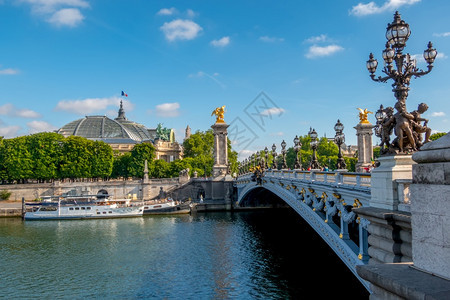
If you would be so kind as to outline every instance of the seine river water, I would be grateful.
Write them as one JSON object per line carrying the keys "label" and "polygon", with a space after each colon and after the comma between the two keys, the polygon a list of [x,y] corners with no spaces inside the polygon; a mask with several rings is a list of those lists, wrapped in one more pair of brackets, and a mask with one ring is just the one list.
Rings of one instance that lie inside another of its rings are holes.
{"label": "seine river water", "polygon": [[360,283],[338,258],[304,221],[290,209],[259,211],[202,213],[174,216],[145,216],[141,218],[100,220],[42,221],[23,221],[19,219],[0,219],[0,298],[15,299],[29,299],[33,298],[60,299],[102,298],[115,299],[326,299],[341,297],[348,299],[368,299],[368,294]]}

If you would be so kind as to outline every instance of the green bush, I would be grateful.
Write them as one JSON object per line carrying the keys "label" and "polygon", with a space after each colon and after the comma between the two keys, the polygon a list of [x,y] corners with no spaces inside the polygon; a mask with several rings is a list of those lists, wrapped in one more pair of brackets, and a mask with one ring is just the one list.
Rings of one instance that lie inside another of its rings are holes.
{"label": "green bush", "polygon": [[9,200],[10,197],[12,193],[7,190],[0,190],[0,200]]}

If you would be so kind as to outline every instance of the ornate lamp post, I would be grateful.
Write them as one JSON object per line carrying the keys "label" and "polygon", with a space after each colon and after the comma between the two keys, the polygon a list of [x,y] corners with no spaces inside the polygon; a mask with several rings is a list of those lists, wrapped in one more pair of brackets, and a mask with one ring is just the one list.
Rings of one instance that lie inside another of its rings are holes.
{"label": "ornate lamp post", "polygon": [[272,146],[272,150],[273,162],[272,169],[276,169],[278,168],[277,165],[277,160],[276,162],[277,155],[276,150],[276,146],[274,143]]}
{"label": "ornate lamp post", "polygon": [[281,169],[287,169],[286,156],[287,151],[286,150],[286,142],[283,140],[281,144],[282,150],[281,148],[281,152],[283,160]]}
{"label": "ornate lamp post", "polygon": [[297,169],[302,170],[302,167],[300,162],[301,160],[301,158],[299,158],[298,154],[300,151],[301,144],[300,140],[297,135],[296,135],[293,141],[294,142],[295,160],[294,165],[294,169]]}
{"label": "ornate lamp post", "polygon": [[318,135],[315,129],[310,130],[310,132],[308,133],[311,139],[311,143],[310,144],[313,151],[310,164],[311,169],[320,169],[320,166],[317,159],[316,152],[317,147],[318,143],[317,139]]}
{"label": "ornate lamp post", "polygon": [[345,141],[345,136],[343,132],[344,126],[340,121],[338,118],[336,125],[335,123],[334,129],[336,133],[334,140],[337,145],[339,150],[337,163],[336,165],[337,169],[346,169],[346,164],[344,158],[342,157],[341,146]]}
{"label": "ornate lamp post", "polygon": [[[414,116],[406,111],[406,101],[408,94],[411,77],[419,77],[427,74],[432,71],[434,61],[437,55],[437,52],[430,41],[426,50],[424,51],[423,56],[427,64],[427,72],[417,68],[415,59],[411,58],[410,53],[404,54],[402,52],[411,33],[409,26],[404,20],[402,20],[400,14],[396,12],[392,23],[388,24],[386,34],[387,41],[386,47],[381,54],[385,62],[385,66],[382,71],[388,76],[376,78],[375,74],[378,63],[371,52],[366,65],[372,79],[377,82],[387,82],[390,78],[395,82],[392,84],[394,94],[397,102],[394,106],[398,113],[394,115],[396,126],[397,143],[394,147],[395,150],[404,151],[404,145],[403,136],[408,138],[406,145],[412,150],[416,150],[416,142],[411,131],[415,130],[411,125],[409,120],[417,121]],[[395,62],[395,66],[391,63]]]}
{"label": "ornate lamp post", "polygon": [[268,169],[268,149],[266,146],[264,150],[265,156],[265,169]]}

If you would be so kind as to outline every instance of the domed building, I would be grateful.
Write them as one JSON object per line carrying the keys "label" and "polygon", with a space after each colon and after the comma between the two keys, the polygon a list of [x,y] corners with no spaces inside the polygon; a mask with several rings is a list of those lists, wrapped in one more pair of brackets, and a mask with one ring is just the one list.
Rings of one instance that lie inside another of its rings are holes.
{"label": "domed building", "polygon": [[103,141],[111,146],[113,150],[123,153],[131,151],[134,145],[141,143],[151,143],[155,146],[156,152],[156,159],[163,159],[169,162],[181,158],[182,148],[175,140],[175,135],[173,129],[162,128],[162,124],[158,124],[158,128],[154,129],[150,129],[141,124],[128,120],[125,116],[122,100],[118,113],[118,117],[113,120],[105,116],[88,116],[71,122],[65,125],[56,132],[66,137],[71,136],[80,136],[92,140],[98,140]]}

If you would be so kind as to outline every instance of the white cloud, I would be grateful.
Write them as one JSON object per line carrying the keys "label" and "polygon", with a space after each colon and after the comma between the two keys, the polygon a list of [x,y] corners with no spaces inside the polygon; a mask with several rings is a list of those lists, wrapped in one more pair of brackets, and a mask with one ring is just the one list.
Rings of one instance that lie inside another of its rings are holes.
{"label": "white cloud", "polygon": [[40,132],[51,132],[59,128],[57,128],[49,123],[48,122],[35,120],[35,121],[28,122],[27,125],[29,129],[29,133],[32,134]]}
{"label": "white cloud", "polygon": [[[94,112],[101,112],[105,110],[110,106],[114,106],[118,108],[120,103],[121,98],[117,97],[110,97],[108,98],[89,98],[81,100],[65,100],[59,101],[55,109],[57,111],[63,111],[72,112],[81,115],[86,115],[90,114]],[[132,110],[134,106],[128,101],[124,100],[123,104],[125,111]]]}
{"label": "white cloud", "polygon": [[62,26],[75,27],[77,26],[83,21],[84,17],[81,13],[79,9],[75,8],[67,8],[56,11],[49,19],[48,17],[47,22],[51,23],[57,26]]}
{"label": "white cloud", "polygon": [[15,75],[19,73],[19,70],[10,68],[6,68],[8,69],[0,69],[0,75]]}
{"label": "white cloud", "polygon": [[305,56],[310,59],[316,58],[319,57],[329,56],[337,52],[344,50],[344,48],[338,45],[332,44],[334,45],[322,46],[312,45],[309,49],[307,54]]}
{"label": "white cloud", "polygon": [[433,117],[442,117],[446,115],[444,112],[434,112],[430,115]]}
{"label": "white cloud", "polygon": [[267,116],[276,115],[280,115],[285,112],[285,109],[276,107],[272,107],[272,108],[267,109],[261,112],[260,111],[260,115]]}
{"label": "white cloud", "polygon": [[180,112],[179,113],[180,104],[177,102],[173,102],[175,103],[166,103],[160,104],[156,106],[156,112],[158,116],[163,117],[176,117],[178,116]]}
{"label": "white cloud", "polygon": [[351,15],[359,16],[363,16],[368,15],[381,13],[387,11],[391,11],[397,9],[402,6],[407,5],[411,5],[419,2],[422,0],[387,0],[384,4],[380,6],[376,4],[376,3],[372,1],[368,3],[364,4],[359,2],[356,6],[353,6],[350,12]]}
{"label": "white cloud", "polygon": [[448,37],[450,36],[450,32],[445,32],[443,33],[434,33],[433,36],[440,37]]}
{"label": "white cloud", "polygon": [[282,131],[273,133],[269,134],[272,136],[283,136],[284,134],[284,132],[280,132]]}
{"label": "white cloud", "polygon": [[227,46],[230,42],[230,40],[229,36],[225,36],[218,40],[215,40],[211,41],[211,45],[213,45],[215,47],[223,47]]}
{"label": "white cloud", "polygon": [[166,39],[170,41],[181,40],[191,40],[197,37],[199,33],[203,30],[198,24],[190,20],[177,19],[170,22],[166,22],[160,27],[161,31],[165,34]]}
{"label": "white cloud", "polygon": [[2,136],[5,138],[11,138],[16,137],[21,128],[20,126],[7,126],[5,127],[1,127],[0,130],[0,136]]}
{"label": "white cloud", "polygon": [[327,35],[323,34],[322,34],[318,36],[314,36],[309,38],[304,41],[307,43],[311,43],[313,44],[327,41],[328,39]]}
{"label": "white cloud", "polygon": [[284,38],[272,37],[266,36],[262,36],[258,39],[261,41],[269,43],[282,42],[284,41]]}
{"label": "white cloud", "polygon": [[47,22],[57,26],[63,26],[74,27],[78,25],[82,22],[85,17],[81,13],[80,9],[90,8],[88,1],[82,0],[23,0],[20,2],[26,3],[31,5],[32,13],[41,16],[45,18]]}
{"label": "white cloud", "polygon": [[195,18],[193,17],[197,16],[197,13],[192,10],[193,9],[189,9],[186,11],[186,15],[190,18]]}
{"label": "white cloud", "polygon": [[0,107],[0,115],[6,115],[11,117],[28,118],[40,118],[41,114],[29,109],[20,109],[16,108],[13,104],[8,103]]}
{"label": "white cloud", "polygon": [[169,8],[162,8],[162,9],[158,11],[157,15],[172,15],[176,13],[177,13],[177,9],[173,7]]}

